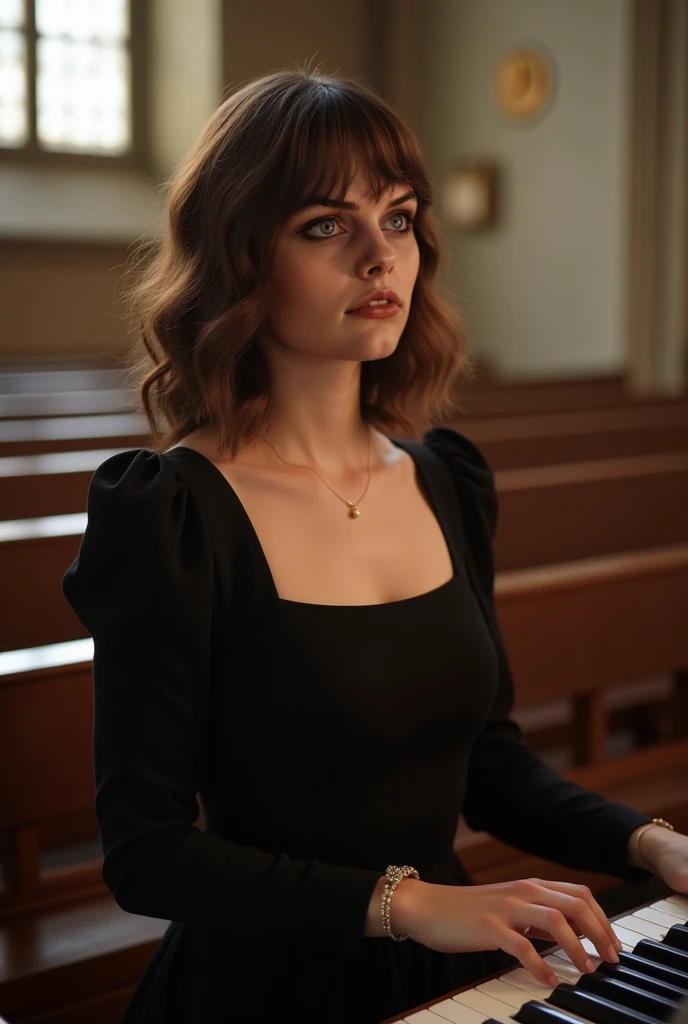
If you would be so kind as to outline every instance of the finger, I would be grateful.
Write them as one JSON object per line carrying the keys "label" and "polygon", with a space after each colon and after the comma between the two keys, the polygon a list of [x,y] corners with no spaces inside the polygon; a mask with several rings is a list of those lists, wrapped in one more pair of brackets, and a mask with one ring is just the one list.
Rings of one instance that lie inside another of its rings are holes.
{"label": "finger", "polygon": [[527,970],[534,976],[536,980],[549,987],[554,987],[558,984],[558,980],[549,967],[538,953],[530,941],[513,929],[509,929],[499,935],[499,945],[505,952],[519,960],[523,966]]}
{"label": "finger", "polygon": [[[582,973],[590,973],[590,960],[576,932],[569,922],[565,913],[556,905],[539,905],[532,903],[525,903],[520,917],[529,920],[539,928],[546,928],[567,953]],[[603,931],[602,948],[605,951],[600,954],[603,959],[610,959],[609,941]],[[554,902],[571,901],[571,897],[550,891],[549,899]],[[586,909],[583,915],[595,921],[595,927],[591,930],[601,931],[596,920],[585,904],[581,903]],[[592,941],[599,940],[599,936],[591,935]],[[582,931],[586,931],[586,921]]]}
{"label": "finger", "polygon": [[574,896],[585,899],[601,926],[609,936],[609,940],[617,951],[621,951],[623,947],[606,915],[588,887],[584,885],[579,886],[574,883],[537,879],[529,879],[541,885]]}

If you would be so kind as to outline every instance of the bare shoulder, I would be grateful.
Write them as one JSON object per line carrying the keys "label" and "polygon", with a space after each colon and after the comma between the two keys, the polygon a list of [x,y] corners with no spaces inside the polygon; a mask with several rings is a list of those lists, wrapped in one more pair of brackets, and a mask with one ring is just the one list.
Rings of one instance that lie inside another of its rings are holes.
{"label": "bare shoulder", "polygon": [[198,429],[192,432],[170,447],[167,452],[180,447],[193,449],[215,464],[243,461],[246,457],[243,449],[233,461],[227,456],[219,456],[218,440],[216,432],[209,432]]}

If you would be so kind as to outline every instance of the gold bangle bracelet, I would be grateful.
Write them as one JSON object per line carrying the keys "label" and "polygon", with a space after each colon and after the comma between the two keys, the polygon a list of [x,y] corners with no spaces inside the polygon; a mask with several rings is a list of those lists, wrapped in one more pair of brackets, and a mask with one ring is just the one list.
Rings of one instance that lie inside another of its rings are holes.
{"label": "gold bangle bracelet", "polygon": [[[634,836],[632,847],[633,852],[636,858],[640,863],[641,866],[646,863],[639,849],[639,840],[644,833],[656,825],[667,828],[672,831],[675,831],[674,826],[664,819],[658,818],[653,818],[651,822],[647,823],[639,828],[636,832]],[[642,869],[652,871],[653,869],[649,866]]]}

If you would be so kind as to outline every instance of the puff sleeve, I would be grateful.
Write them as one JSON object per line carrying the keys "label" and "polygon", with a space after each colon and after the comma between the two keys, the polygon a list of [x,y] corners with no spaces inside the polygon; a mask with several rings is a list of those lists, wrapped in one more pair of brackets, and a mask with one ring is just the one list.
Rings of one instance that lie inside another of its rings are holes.
{"label": "puff sleeve", "polygon": [[104,856],[102,876],[119,906],[131,913],[271,939],[309,940],[342,953],[363,939],[366,912],[380,872],[293,858],[235,842],[195,827],[199,812],[196,795],[203,787],[204,746],[212,709],[210,704],[215,571],[213,547],[202,512],[171,460],[142,448],[118,453],[101,464],[91,478],[88,494],[88,521],[78,555],[63,577],[63,594],[94,641],[93,676],[94,696],[93,755],[96,787],[95,808]]}
{"label": "puff sleeve", "polygon": [[489,832],[496,838],[523,851],[574,868],[604,873],[632,882],[644,882],[652,877],[651,873],[627,864],[627,846],[631,832],[652,818],[563,778],[526,746],[519,725],[510,717],[514,699],[513,679],[495,608],[493,540],[498,520],[498,501],[492,469],[474,442],[450,427],[439,427],[427,432],[424,441],[445,461],[458,489],[463,521],[467,573],[493,638],[499,665],[499,686],[491,712],[471,752],[463,813],[470,829]]}

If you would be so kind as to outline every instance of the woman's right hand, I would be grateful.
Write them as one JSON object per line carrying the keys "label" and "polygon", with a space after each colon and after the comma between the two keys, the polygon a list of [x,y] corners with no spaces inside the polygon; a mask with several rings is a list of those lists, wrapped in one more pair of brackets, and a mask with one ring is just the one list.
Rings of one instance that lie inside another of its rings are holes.
{"label": "woman's right hand", "polygon": [[457,952],[500,949],[513,956],[539,981],[547,985],[557,984],[549,967],[523,932],[528,929],[530,937],[552,938],[552,944],[559,944],[582,973],[589,973],[588,958],[578,936],[583,934],[591,940],[602,959],[618,962],[617,951],[622,948],[606,916],[586,885],[531,878],[488,885],[458,886],[422,883],[410,878],[399,883],[392,897],[390,909],[390,921],[393,932],[402,931],[415,941],[439,952]]}

